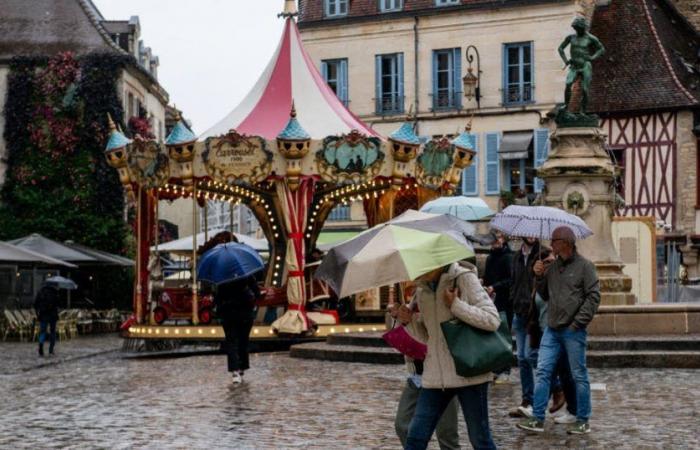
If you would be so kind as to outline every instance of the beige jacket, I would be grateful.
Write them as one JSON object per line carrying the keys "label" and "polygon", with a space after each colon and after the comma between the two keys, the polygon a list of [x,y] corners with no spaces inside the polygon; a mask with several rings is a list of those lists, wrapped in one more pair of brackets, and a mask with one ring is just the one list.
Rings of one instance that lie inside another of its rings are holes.
{"label": "beige jacket", "polygon": [[[420,314],[416,316],[416,331],[427,344],[428,348],[422,380],[424,388],[453,388],[480,384],[491,381],[493,377],[491,372],[468,378],[457,375],[454,363],[442,331],[440,324],[455,317],[474,327],[490,331],[496,331],[500,325],[500,316],[493,302],[479,282],[475,265],[453,263],[447,272],[441,276],[435,293],[426,283],[418,283],[416,294]],[[443,300],[445,290],[453,286],[455,278],[460,292],[460,297],[454,301],[452,307],[448,309]]]}

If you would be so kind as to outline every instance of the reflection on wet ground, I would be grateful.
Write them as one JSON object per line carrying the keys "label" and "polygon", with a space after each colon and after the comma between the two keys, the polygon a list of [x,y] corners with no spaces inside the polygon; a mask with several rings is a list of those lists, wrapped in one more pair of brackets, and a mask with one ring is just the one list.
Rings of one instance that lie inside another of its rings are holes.
{"label": "reflection on wet ground", "polygon": [[[0,376],[0,448],[129,448],[344,449],[348,448],[387,449],[399,448],[393,425],[394,412],[404,379],[402,366],[371,365],[292,359],[285,353],[252,355],[252,368],[239,388],[230,384],[223,356],[205,356],[175,359],[124,360],[116,352]],[[527,435],[515,429],[516,419],[507,418],[508,409],[519,403],[519,385],[493,386],[490,392],[491,421],[494,437],[500,448],[544,449],[553,448],[660,448],[689,449],[700,448],[698,425],[700,421],[700,370],[594,369],[591,373],[594,390],[593,434],[583,437],[569,438],[561,425],[548,424],[548,433],[542,436]],[[469,448],[463,422],[461,436],[464,448]]]}

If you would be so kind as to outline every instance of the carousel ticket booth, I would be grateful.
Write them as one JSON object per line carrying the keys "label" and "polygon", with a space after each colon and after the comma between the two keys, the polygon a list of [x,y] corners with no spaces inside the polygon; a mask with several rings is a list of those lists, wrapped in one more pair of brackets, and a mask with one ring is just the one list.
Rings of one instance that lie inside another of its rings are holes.
{"label": "carousel ticket booth", "polygon": [[[352,114],[328,86],[303,48],[294,18],[293,2],[286,2],[284,31],[278,48],[266,70],[241,104],[217,124],[197,138],[181,120],[163,144],[137,136],[128,140],[113,123],[105,153],[109,164],[119,172],[120,179],[136,211],[137,264],[132,321],[124,326],[130,337],[168,339],[222,339],[222,328],[210,324],[211,298],[204,295],[195,270],[177,285],[178,295],[188,297],[187,325],[157,324],[154,315],[160,292],[168,288],[150,250],[155,243],[159,201],[189,198],[195,206],[192,221],[197,231],[198,211],[208,200],[246,205],[255,215],[269,244],[269,260],[264,279],[265,287],[282,291],[286,295],[287,311],[268,328],[254,327],[253,337],[278,333],[297,335],[350,331],[364,327],[339,325],[331,312],[307,311],[307,301],[314,295],[305,276],[306,252],[313,248],[331,209],[345,202],[362,200],[369,226],[376,225],[439,196],[452,194],[459,183],[462,169],[471,164],[474,156],[474,137],[468,129],[453,140],[435,139],[424,143],[415,135],[410,118],[388,137],[382,137]],[[190,266],[197,267],[197,247],[194,243]]]}

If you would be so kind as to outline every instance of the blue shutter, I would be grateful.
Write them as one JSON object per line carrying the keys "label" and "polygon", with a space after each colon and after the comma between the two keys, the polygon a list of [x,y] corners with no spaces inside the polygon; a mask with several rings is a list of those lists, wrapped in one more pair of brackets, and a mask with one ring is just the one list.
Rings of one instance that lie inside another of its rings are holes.
{"label": "blue shutter", "polygon": [[437,109],[438,101],[438,52],[433,50],[433,55],[432,62],[433,60],[432,75],[432,109],[435,110]]}
{"label": "blue shutter", "polygon": [[453,53],[453,103],[452,103],[455,108],[460,109],[462,108],[462,75],[461,52],[461,48],[454,48]]}
{"label": "blue shutter", "polygon": [[397,53],[398,77],[398,111],[395,112],[404,113],[404,57],[403,53]]}
{"label": "blue shutter", "polygon": [[499,167],[498,150],[500,146],[501,135],[498,131],[493,133],[486,133],[486,194],[491,195],[495,195],[500,193]]}
{"label": "blue shutter", "polygon": [[508,104],[508,49],[508,45],[504,44],[502,47],[502,102],[504,105]]}
{"label": "blue shutter", "polygon": [[348,76],[348,59],[341,59],[339,66],[339,80],[338,84],[339,88],[339,96],[342,102],[347,106],[349,101]]}
{"label": "blue shutter", "polygon": [[327,84],[328,82],[328,64],[326,61],[322,61],[321,64],[321,73],[323,77],[324,81],[326,81]]}
{"label": "blue shutter", "polygon": [[376,55],[375,58],[375,106],[376,112],[379,116],[383,112],[382,109],[382,59],[382,55]]}
{"label": "blue shutter", "polygon": [[[540,129],[534,129],[535,166],[536,169],[542,166],[548,157],[550,141],[549,140],[549,130],[545,128]],[[541,192],[544,187],[544,181],[540,178],[535,178],[535,187],[534,185],[535,192]]]}
{"label": "blue shutter", "polygon": [[479,162],[478,153],[478,136],[474,135],[474,149],[477,153],[474,157],[473,163],[462,171],[462,189],[463,195],[478,196],[479,192],[478,177]]}

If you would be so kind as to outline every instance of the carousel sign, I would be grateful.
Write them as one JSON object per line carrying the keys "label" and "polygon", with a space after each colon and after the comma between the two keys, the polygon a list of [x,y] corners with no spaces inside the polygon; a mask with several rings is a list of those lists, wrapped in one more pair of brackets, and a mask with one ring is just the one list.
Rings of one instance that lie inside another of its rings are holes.
{"label": "carousel sign", "polygon": [[234,131],[230,131],[227,135],[209,138],[205,142],[205,150],[202,155],[205,167],[209,175],[216,179],[224,179],[230,182],[243,181],[250,183],[257,183],[266,178],[272,169],[272,153],[267,149],[265,140],[261,137],[241,135]]}

